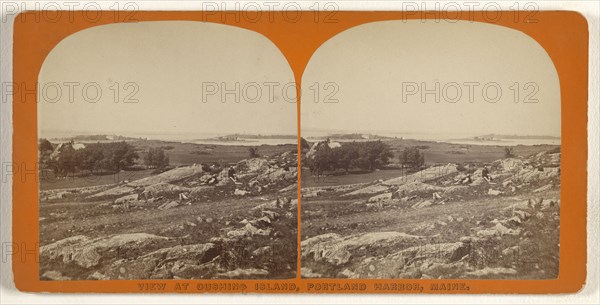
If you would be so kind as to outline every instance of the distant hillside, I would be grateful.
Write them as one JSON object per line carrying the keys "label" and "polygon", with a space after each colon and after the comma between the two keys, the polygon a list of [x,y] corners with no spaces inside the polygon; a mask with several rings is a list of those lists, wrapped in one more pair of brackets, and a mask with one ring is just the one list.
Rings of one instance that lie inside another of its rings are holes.
{"label": "distant hillside", "polygon": [[523,135],[505,135],[487,134],[489,135],[475,136],[471,138],[467,138],[467,140],[482,141],[495,141],[516,140],[560,140],[560,137],[550,136]]}
{"label": "distant hillside", "polygon": [[100,134],[98,135],[78,135],[70,137],[59,138],[56,140],[66,141],[68,141],[72,140],[76,142],[87,142],[108,141],[120,141],[137,140],[141,138],[136,138],[128,137],[117,135],[104,135]]}
{"label": "distant hillside", "polygon": [[370,140],[389,139],[393,139],[389,137],[388,137],[370,134],[353,133],[349,134],[343,134],[339,133],[341,134],[331,134],[327,136],[317,137],[313,138],[316,139],[327,139],[327,138],[335,140]]}
{"label": "distant hillside", "polygon": [[231,138],[248,139],[297,139],[297,135],[272,135],[252,134],[231,134],[223,137],[227,138]]}
{"label": "distant hillside", "polygon": [[297,139],[297,135],[272,135],[250,134],[229,134],[231,135],[220,136],[212,138],[206,139],[197,139],[203,141],[220,141],[218,142],[226,141],[230,141],[232,142],[237,141],[242,142],[250,140],[267,139]]}
{"label": "distant hillside", "polygon": [[485,135],[477,137],[474,137],[474,139],[479,139],[477,138],[486,139],[548,139],[557,140],[561,138],[556,136],[538,135],[504,135],[488,134],[490,135]]}

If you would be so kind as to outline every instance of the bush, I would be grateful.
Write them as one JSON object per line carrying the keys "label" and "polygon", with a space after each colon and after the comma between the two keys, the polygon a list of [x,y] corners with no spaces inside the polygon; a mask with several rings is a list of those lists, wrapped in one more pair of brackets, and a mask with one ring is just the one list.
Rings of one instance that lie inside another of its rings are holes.
{"label": "bush", "polygon": [[385,167],[393,156],[389,145],[381,141],[370,141],[368,142],[357,142],[343,143],[340,147],[330,148],[329,143],[325,142],[320,143],[316,150],[315,154],[307,160],[310,169],[319,175],[326,170],[334,170],[343,169],[347,173],[352,168],[357,168],[367,170],[373,170]]}
{"label": "bush", "polygon": [[421,168],[424,164],[425,160],[424,158],[424,154],[416,147],[406,147],[400,155],[400,162],[405,166],[412,167],[410,168],[416,169]]}
{"label": "bush", "polygon": [[504,149],[505,153],[505,157],[507,158],[511,158],[514,157],[514,151],[512,147],[505,147]]}
{"label": "bush", "polygon": [[300,141],[301,147],[301,151],[309,150],[311,146],[310,145],[310,144],[305,138],[301,137],[301,143]]}
{"label": "bush", "polygon": [[135,160],[139,157],[133,146],[125,142],[97,143],[86,144],[84,148],[77,150],[74,147],[74,141],[63,143],[58,149],[56,156],[47,162],[47,166],[53,169],[55,174],[62,175],[74,174],[81,171],[85,171],[89,173],[117,172],[127,168],[135,164]]}
{"label": "bush", "polygon": [[166,167],[170,164],[169,156],[164,152],[163,148],[150,148],[144,158],[145,165],[151,168],[157,168],[161,169]]}
{"label": "bush", "polygon": [[54,147],[52,143],[46,139],[42,138],[43,139],[39,139],[38,148],[39,154],[39,158],[40,168],[47,168],[49,164],[50,158],[51,155],[54,150]]}
{"label": "bush", "polygon": [[250,147],[249,149],[248,147],[249,157],[251,158],[255,158],[260,157],[259,150],[259,148],[257,147]]}

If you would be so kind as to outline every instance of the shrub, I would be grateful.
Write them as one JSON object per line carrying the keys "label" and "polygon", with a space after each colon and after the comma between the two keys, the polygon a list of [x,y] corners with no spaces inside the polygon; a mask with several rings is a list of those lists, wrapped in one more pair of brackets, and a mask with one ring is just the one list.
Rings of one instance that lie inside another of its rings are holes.
{"label": "shrub", "polygon": [[423,166],[425,161],[424,154],[416,147],[408,147],[404,149],[400,155],[400,162],[405,166],[407,166],[415,169],[419,168]]}
{"label": "shrub", "polygon": [[146,154],[144,158],[144,161],[147,166],[151,168],[156,168],[160,169],[164,168],[168,166],[170,162],[169,157],[164,151],[163,148],[150,148]]}
{"label": "shrub", "polygon": [[310,169],[320,175],[324,170],[335,170],[342,169],[347,172],[352,168],[356,168],[368,170],[373,170],[385,167],[394,156],[389,145],[379,140],[380,141],[355,142],[345,143],[338,147],[331,148],[328,142],[323,142],[318,146],[314,155],[307,162]]}
{"label": "shrub", "polygon": [[249,149],[248,147],[249,157],[251,158],[255,158],[260,157],[259,151],[258,147],[250,147]]}

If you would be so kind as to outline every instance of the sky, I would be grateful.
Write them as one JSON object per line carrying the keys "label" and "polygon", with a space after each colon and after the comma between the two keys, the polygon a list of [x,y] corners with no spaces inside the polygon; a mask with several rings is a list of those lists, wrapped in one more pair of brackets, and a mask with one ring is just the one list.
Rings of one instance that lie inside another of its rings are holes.
{"label": "sky", "polygon": [[[112,134],[207,134],[224,135],[234,133],[259,134],[296,134],[297,128],[296,102],[294,86],[284,92],[284,85],[294,82],[292,71],[283,55],[266,37],[254,32],[230,26],[200,22],[166,21],[106,25],[91,28],[74,34],[61,41],[50,53],[43,64],[39,77],[39,92],[38,117],[40,134],[87,134],[91,133]],[[222,96],[228,90],[233,93]]]}
{"label": "sky", "polygon": [[[560,92],[558,76],[551,60],[543,48],[534,40],[521,32],[504,27],[467,21],[454,22],[415,21],[387,21],[370,23],[353,28],[341,33],[324,43],[311,58],[302,79],[302,135],[308,135],[329,132],[348,132],[391,134],[424,134],[450,138],[462,135],[505,134],[514,135],[541,135],[560,136]],[[320,88],[319,95],[315,94],[316,90],[305,90],[309,87]],[[330,84],[329,90],[325,90],[325,84]]]}
{"label": "sky", "polygon": [[[307,136],[327,133],[426,134],[433,138],[454,138],[458,136],[492,134],[560,136],[560,92],[558,76],[551,60],[543,48],[527,35],[505,27],[466,21],[453,22],[412,20],[373,22],[346,30],[323,44],[313,55],[302,77],[302,134]],[[48,55],[39,74],[39,94],[38,115],[40,136],[90,133],[132,135],[165,134],[199,136],[239,133],[254,134],[296,134],[296,105],[292,71],[283,55],[267,38],[255,32],[221,24],[181,21],[160,21],[97,26],[74,34],[61,41]]]}

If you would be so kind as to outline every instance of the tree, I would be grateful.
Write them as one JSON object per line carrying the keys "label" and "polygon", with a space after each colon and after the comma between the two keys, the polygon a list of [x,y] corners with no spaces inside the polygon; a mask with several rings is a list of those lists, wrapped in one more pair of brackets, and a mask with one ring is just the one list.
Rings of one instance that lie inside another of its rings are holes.
{"label": "tree", "polygon": [[42,155],[50,153],[54,150],[54,147],[52,143],[48,140],[44,138],[40,138],[42,139],[39,139],[38,149],[40,153],[40,155]]}
{"label": "tree", "polygon": [[249,147],[248,151],[249,153],[249,157],[251,158],[255,158],[260,157],[259,150],[259,148],[257,147]]}
{"label": "tree", "polygon": [[38,145],[39,157],[40,168],[47,168],[49,165],[50,157],[53,151],[54,151],[54,147],[52,143],[46,139],[45,138],[41,138]]}
{"label": "tree", "polygon": [[380,140],[376,141],[370,142],[364,142],[367,144],[366,155],[367,162],[369,170],[373,170],[377,168],[380,168],[389,163],[390,159],[394,156],[391,150],[389,145],[385,143]]}
{"label": "tree", "polygon": [[107,161],[104,166],[109,166],[107,168],[117,172],[133,165],[135,160],[140,156],[135,152],[134,147],[126,142],[122,141],[123,142],[106,143],[109,144],[107,148],[108,154],[105,153],[105,161]]}
{"label": "tree", "polygon": [[86,170],[90,172],[94,172],[98,171],[100,172],[104,169],[102,165],[102,161],[105,157],[104,144],[97,143],[93,143],[86,146],[86,147],[76,152],[78,156],[77,158],[79,163],[82,170]]}
{"label": "tree", "polygon": [[321,142],[317,145],[315,153],[307,161],[308,165],[312,172],[316,172],[319,176],[324,170],[332,170],[343,169],[348,173],[351,168],[357,168],[369,170],[380,168],[388,164],[391,158],[393,158],[393,154],[389,145],[379,140],[380,141],[358,142],[345,143],[338,147],[331,148],[328,141]]}
{"label": "tree", "polygon": [[310,150],[310,144],[305,138],[301,137],[301,143],[300,141],[301,146],[301,150],[302,152],[306,150]]}
{"label": "tree", "polygon": [[309,161],[309,166],[311,173],[315,173],[319,176],[326,170],[330,170],[333,166],[331,148],[327,145],[321,145],[316,151],[312,158]]}
{"label": "tree", "polygon": [[163,168],[168,166],[170,161],[168,156],[164,151],[162,148],[150,148],[144,158],[144,160],[145,164],[149,167],[156,168]]}
{"label": "tree", "polygon": [[418,169],[424,165],[424,154],[416,147],[406,147],[402,152],[400,155],[400,161],[403,165],[408,166],[414,169]]}
{"label": "tree", "polygon": [[66,176],[70,173],[72,174],[78,170],[78,157],[74,148],[73,147],[74,143],[72,139],[70,142],[64,143],[58,147],[58,155],[56,160],[55,173],[61,175]]}
{"label": "tree", "polygon": [[355,141],[351,143],[348,143],[338,148],[332,150],[332,159],[335,167],[339,169],[344,169],[347,175],[350,168],[354,166],[353,161],[359,158],[359,151],[358,146]]}

